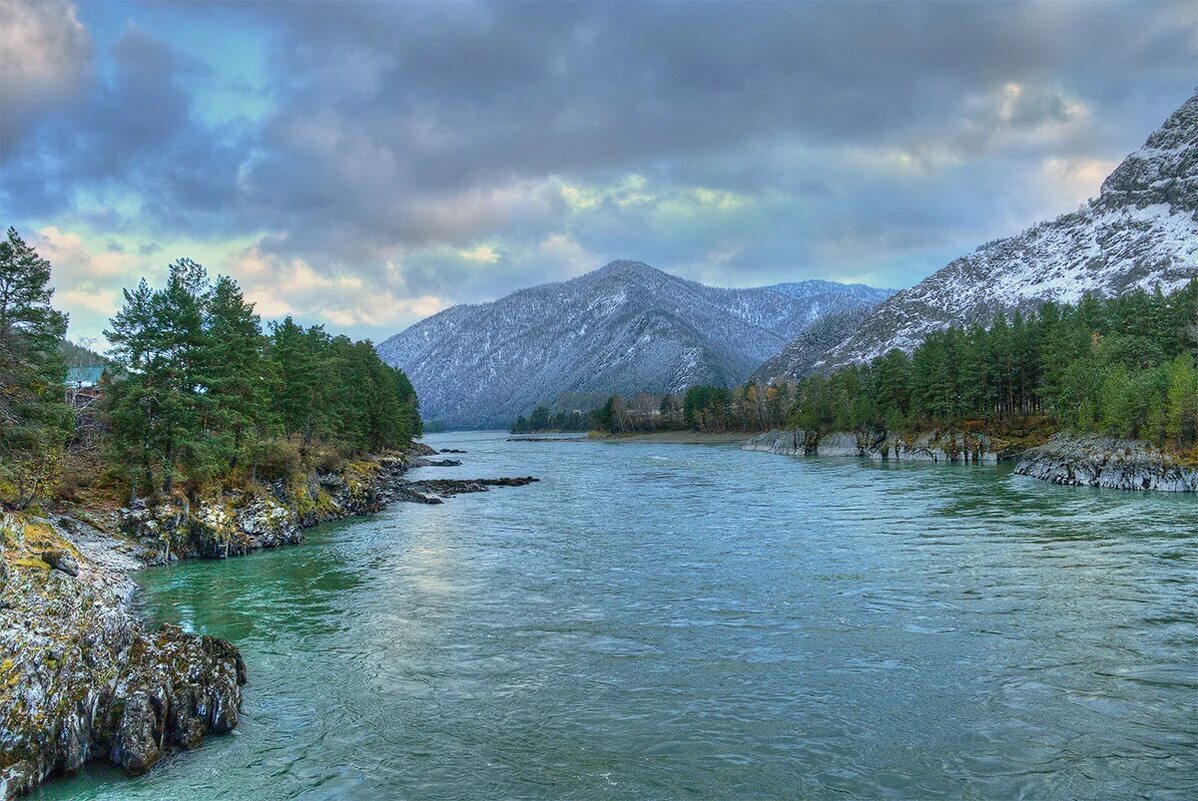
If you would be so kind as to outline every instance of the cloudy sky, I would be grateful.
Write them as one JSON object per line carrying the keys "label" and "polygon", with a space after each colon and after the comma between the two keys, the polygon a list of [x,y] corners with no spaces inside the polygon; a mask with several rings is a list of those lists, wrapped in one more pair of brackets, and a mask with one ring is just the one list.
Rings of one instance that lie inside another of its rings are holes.
{"label": "cloudy sky", "polygon": [[815,277],[905,287],[977,244],[1078,206],[1096,192],[1105,174],[1193,92],[1198,81],[1198,3],[673,4],[63,3],[0,0],[0,200],[3,224],[16,226],[54,265],[58,304],[71,313],[73,337],[95,336],[139,275],[160,282],[168,262],[185,255],[238,279],[266,318],[288,315],[377,340],[453,303],[492,299],[518,287],[573,276],[622,256],[712,284],[736,287]]}

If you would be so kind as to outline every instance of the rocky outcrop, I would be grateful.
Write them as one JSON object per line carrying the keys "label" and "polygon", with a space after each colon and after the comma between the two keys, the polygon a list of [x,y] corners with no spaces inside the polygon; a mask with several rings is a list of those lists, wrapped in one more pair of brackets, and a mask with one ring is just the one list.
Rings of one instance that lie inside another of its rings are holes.
{"label": "rocky outcrop", "polygon": [[348,464],[339,470],[326,473],[314,472],[298,482],[279,481],[252,489],[228,490],[193,500],[178,496],[153,505],[140,501],[121,511],[121,530],[144,546],[139,556],[151,565],[186,557],[219,558],[241,555],[259,549],[297,543],[303,539],[302,529],[325,521],[377,511],[392,500],[412,500],[403,477],[409,467],[426,464],[423,450],[400,456],[379,457]]}
{"label": "rocky outcrop", "polygon": [[742,450],[766,452],[787,455],[809,455],[807,448],[807,432],[801,429],[792,429],[786,430],[775,429],[751,437],[742,446]]}
{"label": "rocky outcrop", "polygon": [[795,429],[772,431],[750,438],[742,449],[790,455],[849,456],[879,460],[944,462],[949,463],[995,463],[1001,460],[1020,458],[1014,472],[1057,484],[1124,489],[1182,492],[1198,491],[1198,465],[1183,463],[1176,457],[1144,441],[1117,439],[1095,435],[1055,434],[1040,446],[1019,448],[999,444],[986,434],[935,430],[911,436],[897,436],[878,431],[852,433],[838,432],[820,434]]}
{"label": "rocky outcrop", "polygon": [[1062,434],[1054,436],[1042,446],[1029,450],[1017,466],[1015,472],[1056,484],[1138,490],[1152,490],[1174,492],[1198,492],[1198,466],[1183,464],[1175,457],[1144,441],[1119,439],[1092,435]]}
{"label": "rocky outcrop", "polygon": [[270,547],[298,543],[303,539],[303,529],[326,521],[373,512],[394,501],[435,504],[452,495],[486,491],[492,487],[523,486],[539,480],[531,477],[480,479],[440,479],[409,481],[404,477],[410,467],[459,467],[460,461],[425,458],[436,452],[422,444],[407,454],[372,458],[350,463],[335,472],[309,474],[305,480],[291,483],[278,482],[252,490],[228,490],[192,501],[179,496],[157,504],[138,503],[120,511],[120,529],[141,545],[138,555],[145,563],[156,564],[191,557],[223,559]]}
{"label": "rocky outcrop", "polygon": [[951,431],[931,430],[911,436],[887,436],[870,447],[865,454],[873,459],[904,461],[922,461],[960,463],[996,463],[1005,456],[986,434]]}
{"label": "rocky outcrop", "polygon": [[0,517],[3,551],[0,560],[0,755],[0,795],[6,799],[24,793],[54,774],[72,773],[91,760],[105,761],[131,772],[148,771],[169,749],[198,747],[206,735],[228,732],[236,726],[246,670],[237,647],[223,640],[186,633],[175,625],[150,632],[132,611],[128,602],[134,588],[128,573],[140,566],[132,547],[78,520]]}
{"label": "rocky outcrop", "polygon": [[955,463],[994,463],[1004,456],[985,434],[932,430],[912,436],[890,435],[883,431],[815,433],[793,428],[792,430],[775,430],[753,437],[741,447],[745,450],[761,451],[789,455],[866,457],[879,460],[944,462]]}

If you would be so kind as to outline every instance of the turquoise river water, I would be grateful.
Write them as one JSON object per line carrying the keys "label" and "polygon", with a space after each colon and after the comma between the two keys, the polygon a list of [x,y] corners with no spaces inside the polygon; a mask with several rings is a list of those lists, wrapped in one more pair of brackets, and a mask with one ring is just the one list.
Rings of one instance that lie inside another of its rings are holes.
{"label": "turquoise river water", "polygon": [[413,477],[538,475],[541,484],[456,497],[439,506],[396,504],[381,513],[313,529],[304,544],[222,562],[198,561],[142,571],[139,601],[148,617],[230,639],[242,648],[250,674],[241,728],[132,779],[98,767],[38,791],[35,799],[208,800],[327,799],[1198,799],[1198,497],[1056,487],[1014,475],[1008,467],[889,466],[848,459],[793,459],[722,446],[579,442],[509,443],[501,433],[430,435],[430,445],[468,449],[461,468],[420,468]]}

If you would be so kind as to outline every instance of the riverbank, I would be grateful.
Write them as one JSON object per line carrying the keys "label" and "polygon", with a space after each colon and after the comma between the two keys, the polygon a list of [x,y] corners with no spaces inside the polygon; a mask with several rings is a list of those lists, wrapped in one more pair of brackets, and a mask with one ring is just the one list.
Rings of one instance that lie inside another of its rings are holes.
{"label": "riverbank", "polygon": [[126,509],[65,506],[37,513],[5,514],[0,518],[0,655],[0,798],[15,798],[54,776],[73,773],[89,761],[105,761],[134,774],[147,771],[171,750],[196,748],[208,735],[225,733],[236,727],[247,670],[237,647],[225,640],[191,634],[173,625],[150,631],[132,609],[133,571],[186,558],[220,559],[302,541],[304,529],[322,522],[380,510],[392,500],[436,504],[453,495],[532,483],[535,478],[405,480],[406,470],[418,466],[456,466],[460,462],[428,459],[435,451],[422,445],[407,453],[359,460],[327,473],[312,472],[302,480],[231,489],[193,502],[179,496],[151,506],[141,501]]}
{"label": "riverbank", "polygon": [[987,433],[932,430],[906,435],[890,435],[883,431],[814,433],[798,429],[772,431],[749,438],[742,449],[794,456],[830,456],[868,458],[885,461],[921,461],[951,464],[994,464],[1000,461],[1018,461],[1015,473],[1057,484],[1118,489],[1181,492],[1198,492],[1198,467],[1145,441],[1060,432],[1053,434],[1041,428],[1014,438]]}
{"label": "riverbank", "polygon": [[238,725],[242,686],[247,676],[238,648],[223,640],[188,633],[172,625],[151,632],[131,609],[134,584],[130,574],[147,563],[139,557],[140,544],[84,520],[82,516],[6,515],[0,518],[3,552],[0,561],[0,742],[0,796],[9,799],[25,793],[54,775],[72,773],[91,760],[105,761],[136,774],[150,769],[168,750],[198,747],[207,735],[229,732]]}
{"label": "riverbank", "polygon": [[882,460],[958,463],[992,463],[1011,458],[1019,452],[1010,444],[985,433],[930,430],[906,435],[890,434],[882,430],[858,432],[811,432],[800,429],[775,430],[749,438],[742,449],[787,455],[816,456],[858,457]]}
{"label": "riverbank", "polygon": [[890,470],[864,460],[823,458],[799,464],[730,446],[509,443],[493,431],[428,437],[430,444],[468,449],[462,468],[411,470],[407,479],[535,474],[547,480],[529,487],[455,498],[440,506],[408,504],[305,532],[305,544],[227,562],[208,560],[138,575],[138,608],[154,621],[180,622],[237,643],[251,671],[238,735],[217,738],[134,781],[107,781],[102,770],[46,788],[44,801],[131,801],[322,798],[358,801],[489,796],[542,801],[597,798],[596,788],[620,798],[684,798],[699,786],[709,798],[1010,799],[1150,798],[1177,801],[1197,797],[1198,779],[1190,769],[1193,685],[1188,682],[1198,631],[1185,624],[1194,564],[1177,556],[1198,547],[1198,495],[1075,490],[1011,475],[1011,470],[903,464]]}

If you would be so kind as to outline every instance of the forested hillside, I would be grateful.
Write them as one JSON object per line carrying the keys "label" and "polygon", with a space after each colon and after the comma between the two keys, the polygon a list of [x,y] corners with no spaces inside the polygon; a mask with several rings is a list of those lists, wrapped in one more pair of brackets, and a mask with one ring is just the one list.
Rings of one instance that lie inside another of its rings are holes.
{"label": "forested hillside", "polygon": [[1169,291],[1184,287],[1198,267],[1198,96],[1196,92],[1106,178],[1098,196],[1077,210],[1037,224],[1016,235],[991,241],[956,259],[916,285],[895,294],[862,319],[838,332],[839,341],[814,347],[799,340],[763,368],[763,379],[798,377],[852,363],[865,363],[896,347],[909,352],[930,334],[948,327],[987,324],[997,314],[1030,313],[1048,301],[1076,304],[1087,294],[1114,297],[1160,286]]}
{"label": "forested hillside", "polygon": [[165,286],[153,290],[145,280],[124,293],[124,304],[106,331],[112,365],[100,388],[100,401],[86,413],[99,416],[100,441],[71,445],[75,411],[64,401],[65,364],[61,342],[68,320],[51,306],[50,266],[10,228],[0,255],[0,502],[19,508],[54,495],[64,476],[71,483],[125,488],[126,495],[171,494],[180,484],[190,492],[216,484],[291,477],[306,469],[326,469],[353,455],[408,447],[421,428],[416,395],[406,375],[380,361],[371,342],[330,335],[320,326],[302,327],[289,318],[264,330],[259,317],[234,280],[222,275],[212,281],[203,266],[184,258],[171,265]]}
{"label": "forested hillside", "polygon": [[845,367],[827,376],[813,376],[799,383],[792,423],[816,431],[880,427],[892,430],[941,425],[983,425],[1045,415],[1062,428],[1144,439],[1181,448],[1193,447],[1198,427],[1198,280],[1187,286],[1170,294],[1140,292],[1104,301],[1088,295],[1075,307],[1046,303],[1037,314],[995,318],[990,326],[954,327],[929,334],[910,355],[896,348],[867,364]]}
{"label": "forested hillside", "polygon": [[1143,439],[1182,453],[1198,448],[1198,279],[1172,293],[1138,291],[1126,296],[1105,300],[1086,295],[1077,305],[1045,304],[1037,313],[995,317],[988,326],[952,327],[931,333],[910,354],[896,348],[866,364],[846,366],[831,373],[767,386],[751,382],[735,390],[696,386],[683,395],[614,397],[586,418],[591,427],[615,434],[685,428],[703,431],[760,431],[786,424],[813,432],[880,430],[899,433],[931,428],[986,430],[1033,425],[1043,432],[1064,429]]}

